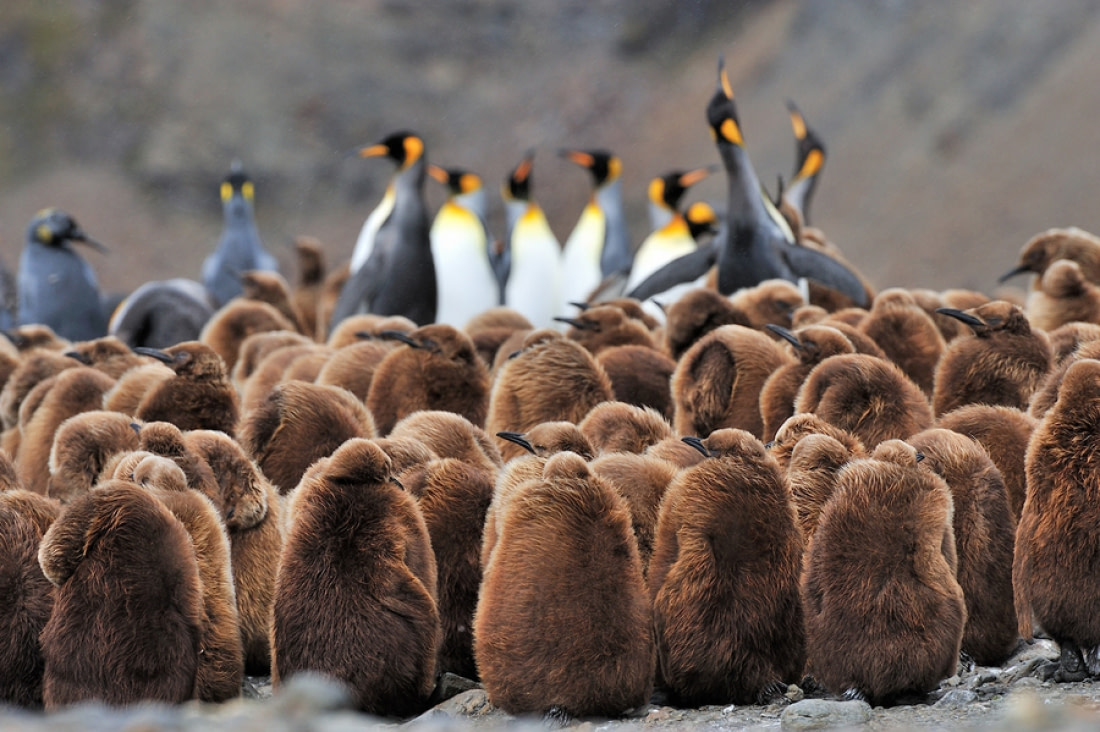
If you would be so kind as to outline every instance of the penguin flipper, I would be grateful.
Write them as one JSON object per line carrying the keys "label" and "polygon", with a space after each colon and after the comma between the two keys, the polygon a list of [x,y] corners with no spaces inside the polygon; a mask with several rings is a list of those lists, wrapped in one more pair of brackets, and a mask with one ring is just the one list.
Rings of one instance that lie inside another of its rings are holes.
{"label": "penguin flipper", "polygon": [[785,243],[780,245],[781,256],[795,276],[800,278],[804,277],[843,294],[851,299],[857,306],[865,308],[870,305],[868,294],[861,280],[844,264],[822,252],[796,244]]}
{"label": "penguin flipper", "polygon": [[332,314],[329,325],[330,333],[338,323],[347,317],[362,312],[370,312],[371,304],[381,288],[381,274],[384,262],[384,256],[379,248],[375,248],[365,264],[349,278],[342,289]]}
{"label": "penguin flipper", "polygon": [[719,250],[715,244],[697,248],[697,249],[674,260],[657,270],[628,293],[627,297],[633,298],[643,302],[682,283],[694,281],[705,274],[717,262]]}

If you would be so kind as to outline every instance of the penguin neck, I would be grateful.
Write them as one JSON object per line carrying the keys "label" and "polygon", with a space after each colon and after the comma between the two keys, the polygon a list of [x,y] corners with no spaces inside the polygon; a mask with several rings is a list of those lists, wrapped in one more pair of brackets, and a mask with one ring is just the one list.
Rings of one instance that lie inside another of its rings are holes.
{"label": "penguin neck", "polygon": [[651,200],[648,204],[648,211],[651,231],[658,231],[668,225],[676,213],[673,209],[663,202],[659,203]]}
{"label": "penguin neck", "polygon": [[742,147],[727,143],[720,143],[718,147],[728,176],[729,183],[727,216],[731,222],[744,221],[754,223],[769,220],[761,195],[761,185],[746,151]]}
{"label": "penguin neck", "polygon": [[795,179],[784,193],[784,197],[789,204],[798,212],[803,222],[808,223],[807,215],[809,202],[816,183],[816,176]]}
{"label": "penguin neck", "polygon": [[505,199],[506,231],[506,241],[511,241],[513,231],[517,223],[526,212],[532,203],[526,200],[514,199]]}
{"label": "penguin neck", "polygon": [[463,208],[467,209],[483,221],[487,220],[488,204],[488,199],[484,188],[479,188],[468,193],[456,195],[453,198],[454,204]]}
{"label": "penguin neck", "polygon": [[411,165],[401,170],[395,175],[391,184],[394,192],[394,216],[406,216],[419,215],[426,218],[427,214],[423,196],[423,191],[426,173],[426,158],[422,156]]}
{"label": "penguin neck", "polygon": [[605,277],[613,273],[629,269],[632,256],[632,252],[623,204],[621,177],[614,180],[596,189],[593,197],[594,203],[602,209],[605,219],[605,237],[600,259],[601,271]]}

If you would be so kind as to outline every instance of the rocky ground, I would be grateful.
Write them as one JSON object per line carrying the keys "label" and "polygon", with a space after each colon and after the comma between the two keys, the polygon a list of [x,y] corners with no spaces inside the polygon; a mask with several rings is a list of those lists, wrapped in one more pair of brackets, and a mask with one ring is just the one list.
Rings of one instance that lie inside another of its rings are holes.
{"label": "rocky ground", "polygon": [[[973,667],[943,682],[926,703],[873,708],[863,702],[807,698],[798,686],[790,686],[785,701],[767,706],[719,706],[685,709],[651,705],[622,720],[574,720],[568,727],[579,732],[626,732],[634,730],[795,730],[841,728],[871,730],[922,729],[1010,729],[1014,730],[1093,729],[1100,725],[1100,682],[1056,683],[1042,680],[1043,665],[1059,656],[1055,644],[1040,640],[1022,646],[1002,668]],[[375,719],[349,710],[342,689],[321,679],[303,675],[273,695],[269,678],[248,678],[242,699],[222,705],[189,704],[178,707],[150,706],[113,711],[91,704],[48,715],[0,709],[0,728],[8,732],[131,730],[135,732],[221,730],[241,732],[276,732],[306,730],[313,732],[471,730],[544,730],[556,728],[544,720],[515,718],[493,707],[481,688],[466,688],[412,721],[400,722]],[[455,679],[449,693],[463,688],[462,680]]]}

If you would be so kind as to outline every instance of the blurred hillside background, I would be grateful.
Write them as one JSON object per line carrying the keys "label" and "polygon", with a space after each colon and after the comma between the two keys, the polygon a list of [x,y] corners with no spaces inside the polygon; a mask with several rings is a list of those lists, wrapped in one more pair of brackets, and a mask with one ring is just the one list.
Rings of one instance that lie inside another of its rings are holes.
{"label": "blurred hillside background", "polygon": [[[1100,233],[1098,149],[1100,2],[1085,0],[975,0],[948,3],[917,0],[555,0],[326,0],[110,0],[17,0],[0,3],[0,259],[15,269],[27,222],[42,206],[60,205],[112,253],[86,252],[106,290],[129,290],[148,279],[196,277],[221,228],[218,186],[232,159],[240,158],[256,180],[258,227],[293,280],[292,236],[311,233],[325,242],[331,265],[348,257],[363,221],[380,197],[393,168],[385,161],[347,158],[348,150],[408,127],[427,139],[429,160],[479,172],[493,192],[527,147],[537,146],[533,188],[563,242],[590,191],[587,173],[553,154],[559,146],[610,148],[624,159],[624,185],[636,243],[646,234],[645,189],[651,176],[719,161],[704,121],[718,54],[725,52],[748,148],[762,181],[773,191],[777,173],[790,178],[795,148],[783,100],[793,99],[828,146],[828,160],[812,211],[813,219],[880,288],[892,285],[994,289],[996,276],[1011,267],[1023,242],[1047,227],[1075,225]],[[725,181],[719,174],[690,195],[724,205]],[[427,182],[433,207],[444,198],[440,186]],[[499,199],[493,213],[501,233]]]}

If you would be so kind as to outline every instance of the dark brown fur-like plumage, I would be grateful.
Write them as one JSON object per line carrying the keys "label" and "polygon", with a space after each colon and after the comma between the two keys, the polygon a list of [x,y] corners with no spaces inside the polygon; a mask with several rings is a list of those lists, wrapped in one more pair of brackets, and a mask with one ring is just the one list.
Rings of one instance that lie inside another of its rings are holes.
{"label": "dark brown fur-like plumage", "polygon": [[595,356],[602,351],[615,346],[632,345],[655,348],[655,344],[650,330],[642,323],[629,317],[621,308],[610,305],[601,304],[585,308],[582,312],[571,318],[558,318],[571,326],[566,332],[567,337],[579,343]]}
{"label": "dark brown fur-like plumage", "polygon": [[778,279],[764,281],[754,287],[742,289],[732,295],[730,301],[734,308],[745,314],[749,321],[749,327],[761,329],[768,324],[778,325],[785,328],[792,328],[792,312],[804,304],[801,292],[793,283]]}
{"label": "dark brown fur-like plumage", "polygon": [[195,429],[213,429],[233,435],[239,415],[239,401],[237,392],[229,378],[227,365],[219,354],[202,342],[187,341],[162,350],[166,363],[175,373],[174,377],[157,383],[147,392],[137,407],[134,416],[143,421],[162,421],[171,422],[184,431]]}
{"label": "dark brown fur-like plumage", "polygon": [[970,403],[980,403],[1026,409],[1033,394],[1052,365],[1052,355],[1048,338],[1042,331],[1033,330],[1020,307],[1004,301],[993,301],[970,310],[947,310],[964,318],[981,321],[970,325],[973,335],[962,335],[955,339],[943,354],[935,372],[935,384],[932,397],[933,412],[938,416]]}
{"label": "dark brown fur-like plumage", "polygon": [[477,354],[472,341],[465,333],[445,324],[431,324],[414,330],[406,336],[407,345],[397,348],[382,360],[375,370],[366,402],[373,416],[379,435],[386,436],[398,421],[416,411],[427,410],[450,411],[461,415],[477,426],[484,426],[489,404],[489,375],[487,367]]}
{"label": "dark brown fur-like plumage", "polygon": [[797,681],[805,663],[805,643],[798,587],[803,541],[780,469],[756,437],[742,430],[718,430],[699,443],[712,457],[681,473],[669,488],[660,509],[655,545],[649,568],[649,586],[658,651],[659,679],[679,705],[759,703],[786,690],[786,685]]}
{"label": "dark brown fur-like plumage", "polygon": [[130,480],[148,491],[165,505],[184,526],[191,538],[197,563],[203,602],[201,649],[195,680],[195,697],[202,701],[220,702],[239,696],[244,670],[241,634],[231,569],[229,541],[218,511],[206,496],[189,489],[183,471],[170,459],[150,454],[134,465]]}
{"label": "dark brown fur-like plumage", "polygon": [[880,292],[872,305],[869,317],[859,326],[862,331],[873,339],[884,352],[889,360],[896,364],[928,397],[932,394],[936,366],[947,345],[936,325],[908,292],[899,288],[892,288]]}
{"label": "dark brown fur-like plumage", "polygon": [[272,642],[273,682],[277,687],[296,672],[309,670],[327,674],[348,685],[359,710],[376,715],[406,716],[423,710],[434,686],[437,655],[441,636],[436,600],[436,566],[426,526],[413,498],[391,481],[391,463],[384,453],[369,440],[353,439],[311,469],[292,498],[290,531],[281,558],[276,588]]}
{"label": "dark brown fur-like plumage", "polygon": [[854,459],[867,457],[868,453],[862,442],[854,434],[832,424],[812,413],[799,413],[792,416],[781,425],[774,438],[769,444],[769,450],[784,471],[788,469],[793,451],[799,441],[808,435],[821,434],[828,436],[841,443]]}
{"label": "dark brown fur-like plumage", "polygon": [[272,353],[285,347],[309,345],[313,342],[309,338],[302,334],[290,331],[264,331],[249,336],[243,340],[239,347],[237,360],[231,372],[231,377],[234,384],[239,390],[243,390],[246,383],[258,366]]}
{"label": "dark brown fur-like plumage", "polygon": [[690,291],[667,307],[665,331],[665,347],[671,357],[677,361],[693,345],[705,335],[719,327],[726,325],[739,325],[752,328],[752,325],[747,315],[733,306],[729,299],[712,289],[699,288]]}
{"label": "dark brown fur-like plumage", "polygon": [[953,527],[956,541],[957,577],[965,598],[967,614],[961,649],[978,664],[984,666],[1000,666],[1007,660],[1017,641],[1017,624],[1013,599],[1011,570],[1016,528],[1016,521],[1010,510],[1002,476],[979,443],[964,435],[943,429],[931,429],[911,437],[908,442],[925,457],[921,464],[943,478],[951,491],[953,502]]}
{"label": "dark brown fur-like plumage", "polygon": [[796,361],[781,365],[767,378],[760,392],[760,410],[763,423],[763,440],[768,441],[773,439],[777,430],[794,412],[794,403],[800,388],[811,370],[824,359],[834,355],[855,352],[855,348],[847,337],[838,330],[830,326],[811,325],[792,332],[783,330],[793,341],[788,344]]}
{"label": "dark brown fur-like plumage", "polygon": [[499,449],[486,432],[463,417],[452,412],[436,411],[421,411],[413,414],[398,422],[390,434],[390,438],[409,438],[418,440],[440,458],[454,458],[493,472],[499,469],[503,463]]}
{"label": "dark brown fur-like plumage", "polygon": [[[1042,276],[1055,261],[1064,259],[1073,261],[1079,265],[1086,279],[1094,283],[1100,283],[1100,239],[1088,232],[1075,227],[1053,228],[1037,234],[1024,244],[1021,250],[1017,269],[1021,272],[1029,272]],[[1037,289],[1040,283],[1037,277],[1033,284],[1033,289]]]}
{"label": "dark brown fur-like plumage", "polygon": [[678,434],[705,436],[718,429],[727,428],[744,429],[759,437],[764,430],[759,403],[760,392],[766,380],[776,369],[790,360],[773,340],[758,331],[735,325],[718,328],[702,338],[683,355],[672,378],[672,388],[675,405],[674,428]]}
{"label": "dark brown fur-like plumage", "polygon": [[351,344],[333,352],[313,383],[345,388],[365,403],[375,371],[382,361],[395,347],[392,342],[376,340],[369,340]]}
{"label": "dark brown fur-like plumage", "polygon": [[264,402],[257,407],[242,420],[237,441],[283,496],[293,490],[309,466],[320,458],[330,455],[347,440],[354,437],[367,438],[375,436],[374,424],[369,412],[352,394],[340,388],[290,381],[275,387]]}
{"label": "dark brown fur-like plumage", "polygon": [[55,501],[25,490],[11,489],[0,493],[0,703],[33,708],[41,708],[44,662],[39,643],[39,634],[50,617],[54,600],[54,587],[43,574],[38,562],[38,551],[42,537],[60,512],[60,505]]}
{"label": "dark brown fur-like plumage", "polygon": [[267,303],[239,298],[234,298],[224,305],[207,321],[200,334],[199,340],[214,350],[224,360],[226,373],[233,373],[242,343],[253,334],[270,331],[286,331],[297,332],[296,326],[273,306]]}
{"label": "dark brown fur-like plumage", "polygon": [[807,544],[814,534],[822,508],[835,491],[836,475],[840,468],[856,456],[841,442],[825,434],[809,434],[798,441],[791,452],[786,472],[786,479],[792,498],[798,522]]}
{"label": "dark brown fur-like plumage", "polygon": [[150,699],[177,704],[193,697],[199,655],[203,608],[198,566],[189,536],[180,522],[157,500],[140,487],[113,479],[75,500],[44,535],[38,556],[43,573],[58,588],[53,612],[40,637],[45,664],[43,695],[46,710],[97,699],[111,705],[122,705]]}
{"label": "dark brown fur-like plumage", "polygon": [[[322,282],[319,295],[317,314],[317,340],[323,342],[329,338],[328,327],[333,312],[340,293],[350,276],[350,263],[346,262],[332,269],[327,272]],[[340,347],[332,344],[330,339],[329,345],[335,348]]]}
{"label": "dark brown fur-like plumage", "polygon": [[674,435],[663,439],[646,449],[645,455],[662,459],[679,469],[691,467],[701,462],[704,458],[700,452],[682,441],[680,437]]}
{"label": "dark brown fur-like plumage", "polygon": [[326,344],[331,348],[339,349],[366,338],[377,338],[383,331],[396,331],[407,334],[416,329],[417,325],[412,320],[400,315],[383,316],[376,314],[356,314],[348,317],[341,321],[330,335]]}
{"label": "dark brown fur-like plumage", "polygon": [[151,359],[133,352],[127,344],[115,336],[107,336],[93,340],[76,343],[67,354],[84,364],[100,371],[114,379],[120,378],[124,373],[133,368],[150,363]]}
{"label": "dark brown fur-like plumage", "polygon": [[[538,330],[528,335],[521,350],[499,368],[491,391],[486,430],[490,435],[503,431],[526,432],[542,422],[563,421],[579,423],[590,410],[599,403],[613,399],[611,380],[591,355],[580,345],[551,330]],[[501,444],[501,456],[507,460],[523,452],[519,445]]]}
{"label": "dark brown fur-like plumage", "polygon": [[650,559],[653,552],[660,503],[679,470],[675,465],[658,457],[628,453],[613,453],[602,456],[590,464],[591,472],[613,487],[625,501],[630,511],[633,531],[642,565],[643,576],[647,576]]}
{"label": "dark brown fur-like plumage", "polygon": [[139,405],[147,392],[155,385],[175,376],[175,372],[162,363],[154,362],[133,368],[122,375],[103,397],[103,409],[131,416],[135,414]]}
{"label": "dark brown fur-like plumage", "polygon": [[808,376],[796,400],[795,413],[812,412],[824,420],[853,433],[868,448],[888,439],[902,439],[932,426],[933,416],[930,404],[920,389],[894,363],[862,354],[845,354],[831,357],[821,362]]}
{"label": "dark brown fur-like plumage", "polygon": [[304,328],[301,315],[293,304],[290,286],[282,275],[276,272],[263,270],[252,270],[241,273],[240,278],[244,299],[270,304],[294,326],[293,330],[308,335],[312,340],[312,334]]}
{"label": "dark brown fur-like plumage", "polygon": [[1063,658],[1083,653],[1090,674],[1100,674],[1100,616],[1093,610],[1100,605],[1100,585],[1096,581],[1100,568],[1100,540],[1097,507],[1100,503],[1100,361],[1085,359],[1073,363],[1063,379],[1057,402],[1040,422],[1031,438],[1026,460],[1028,491],[1017,528],[1013,578],[1020,635],[1030,639],[1033,621],[1062,647]]}
{"label": "dark brown fur-like plumage", "polygon": [[18,476],[15,466],[10,457],[6,452],[0,450],[0,492],[15,490],[23,490],[24,488]]}
{"label": "dark brown fur-like plumage", "polygon": [[1082,359],[1100,359],[1100,342],[1090,342],[1081,343],[1077,350],[1062,360],[1060,364],[1050,369],[1042,380],[1033,394],[1027,408],[1028,413],[1035,419],[1041,419],[1057,400],[1059,389],[1065,374],[1073,363]]}
{"label": "dark brown fur-like plumage", "polygon": [[102,404],[103,396],[114,383],[114,379],[99,371],[88,367],[81,367],[74,369],[68,369],[46,381],[40,383],[36,389],[46,390],[38,407],[28,421],[20,426],[22,434],[16,461],[20,477],[26,488],[40,494],[46,493],[50,478],[49,463],[55,435],[61,425],[69,418],[87,411],[98,410]]}
{"label": "dark brown fur-like plumage", "polygon": [[[246,414],[260,404],[277,384],[288,379],[286,373],[299,361],[315,355],[327,356],[332,352],[325,346],[314,343],[279,348],[270,353],[259,363],[245,382],[240,392],[241,400],[241,412]],[[306,378],[301,380],[309,382],[314,380]]]}
{"label": "dark brown fur-like plumage", "polygon": [[1047,333],[1050,342],[1054,366],[1059,365],[1085,343],[1100,340],[1100,325],[1092,323],[1071,322],[1063,325]]}
{"label": "dark brown fur-like plumage", "polygon": [[817,529],[806,551],[801,589],[807,629],[808,671],[834,694],[853,692],[875,703],[889,703],[901,695],[927,693],[956,671],[966,614],[963,592],[957,581],[951,493],[942,479],[917,465],[915,449],[894,439],[879,446],[871,459],[853,461],[839,471],[835,493],[821,513]]}
{"label": "dark brown fur-like plumage", "polygon": [[651,347],[634,345],[625,345],[602,349],[595,358],[610,379],[615,400],[643,407],[649,407],[671,419],[674,411],[670,387],[670,381],[677,364],[665,354]]}
{"label": "dark brown fur-like plumage", "polygon": [[57,351],[49,350],[37,350],[25,355],[20,363],[9,377],[0,393],[0,419],[5,430],[15,427],[19,424],[19,413],[23,402],[31,391],[41,382],[67,369],[74,368],[81,365],[78,361]]}
{"label": "dark brown fur-like plumage", "polygon": [[300,317],[303,333],[316,340],[323,340],[323,334],[318,332],[318,311],[326,268],[325,256],[321,242],[313,236],[300,235],[296,237],[294,242],[297,259],[297,269],[298,275],[292,295],[292,304]]}
{"label": "dark brown fur-like plumage", "polygon": [[1009,407],[973,404],[965,406],[941,416],[935,425],[967,436],[979,442],[1001,474],[1005,487],[1010,509],[1015,519],[1019,518],[1027,492],[1025,461],[1029,442],[1038,421],[1026,413]]}
{"label": "dark brown fur-like plumage", "polygon": [[139,448],[139,439],[128,416],[114,412],[95,410],[72,416],[57,429],[49,459],[49,476],[46,494],[64,503],[69,503],[78,495],[88,492],[97,482],[112,456]]}
{"label": "dark brown fur-like plumage", "polygon": [[1028,317],[1035,327],[1050,331],[1070,322],[1100,323],[1100,285],[1088,279],[1078,264],[1072,260],[1061,259],[1052,263],[1037,281],[1038,287],[1029,293],[1026,304]]}
{"label": "dark brown fur-like plumage", "polygon": [[[224,507],[217,481],[211,468],[206,461],[188,446],[182,432],[174,425],[168,422],[151,422],[140,426],[139,443],[140,449],[170,459],[182,469],[189,487],[201,493],[212,500],[219,511],[224,513]],[[117,461],[109,461],[104,471],[111,470],[112,474],[117,471]]]}
{"label": "dark brown fur-like plumage", "polygon": [[626,505],[605,482],[591,475],[583,459],[573,453],[560,453],[546,462],[541,479],[524,483],[500,517],[500,535],[490,563],[486,566],[475,621],[474,649],[481,678],[492,703],[512,714],[544,713],[556,709],[575,716],[617,716],[647,703],[652,686],[654,651],[650,610],[646,599],[641,567]]}
{"label": "dark brown fur-like plumage", "polygon": [[673,435],[671,425],[658,411],[617,401],[608,401],[595,406],[577,426],[598,454],[617,452],[641,453],[661,440]]}
{"label": "dark brown fur-like plumage", "polygon": [[274,488],[236,442],[223,433],[200,430],[187,433],[184,437],[187,447],[206,462],[214,475],[219,493],[213,500],[226,524],[230,546],[230,558],[243,646],[245,672],[254,675],[270,674],[270,628],[279,555],[283,544],[283,517],[282,502]]}

